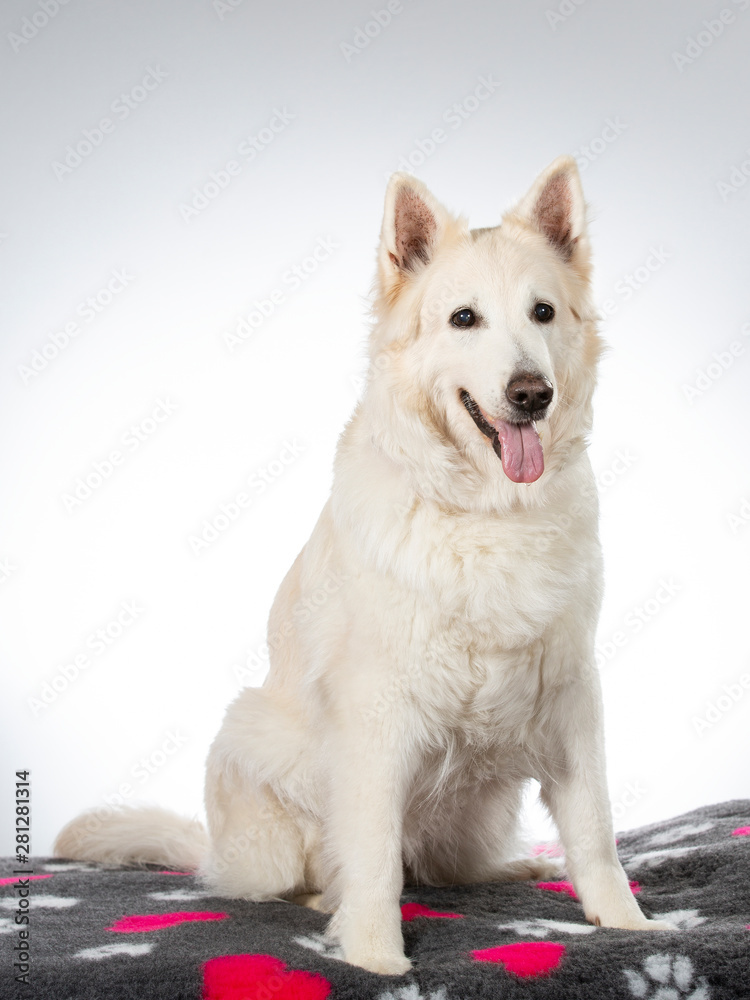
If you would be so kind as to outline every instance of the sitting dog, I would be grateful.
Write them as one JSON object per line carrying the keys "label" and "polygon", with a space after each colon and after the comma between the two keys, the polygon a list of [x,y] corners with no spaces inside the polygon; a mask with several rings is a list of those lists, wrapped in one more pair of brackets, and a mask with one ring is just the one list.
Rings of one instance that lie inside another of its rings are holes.
{"label": "sitting dog", "polygon": [[417,178],[396,173],[388,185],[380,244],[368,382],[338,445],[332,491],[313,532],[280,586],[269,619],[270,672],[262,687],[244,689],[230,707],[208,756],[205,800],[209,830],[157,810],[125,810],[94,826],[86,814],[64,828],[55,847],[60,856],[107,861],[196,865],[216,893],[253,900],[294,898],[334,913],[328,931],[339,940],[347,961],[375,972],[395,975],[411,968],[403,947],[399,902],[404,880],[435,885],[549,877],[552,861],[519,858],[518,819],[524,785],[533,777],[560,831],[568,870],[588,920],[603,926],[638,930],[670,927],[642,915],[617,857],[606,784],[600,689],[593,644],[603,585],[595,484],[586,450],[600,342],[595,326],[584,201],[574,160],[564,156],[551,164],[496,228],[475,229],[448,212]]}

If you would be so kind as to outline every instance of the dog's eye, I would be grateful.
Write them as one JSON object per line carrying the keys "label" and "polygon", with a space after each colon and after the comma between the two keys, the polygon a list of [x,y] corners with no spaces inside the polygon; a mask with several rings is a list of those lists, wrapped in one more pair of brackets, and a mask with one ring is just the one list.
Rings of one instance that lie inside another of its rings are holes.
{"label": "dog's eye", "polygon": [[454,327],[461,328],[467,328],[473,326],[476,321],[476,317],[473,311],[469,308],[464,307],[456,311],[451,318],[451,323]]}
{"label": "dog's eye", "polygon": [[538,302],[535,306],[533,312],[536,319],[541,323],[547,323],[551,321],[555,314],[554,308],[550,304],[543,302]]}

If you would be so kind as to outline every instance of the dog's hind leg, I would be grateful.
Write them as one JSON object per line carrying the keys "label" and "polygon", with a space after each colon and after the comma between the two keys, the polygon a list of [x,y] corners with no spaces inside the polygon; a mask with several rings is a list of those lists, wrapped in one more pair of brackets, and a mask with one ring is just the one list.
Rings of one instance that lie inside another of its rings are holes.
{"label": "dog's hind leg", "polygon": [[201,868],[201,873],[212,889],[220,895],[257,900],[290,896],[304,891],[304,859],[302,831],[269,788],[252,788],[235,777],[224,774],[216,777],[212,792],[207,797],[211,811],[211,843],[208,855]]}
{"label": "dog's hind leg", "polygon": [[317,825],[307,811],[287,793],[301,762],[295,755],[299,748],[300,728],[289,715],[288,708],[266,689],[245,689],[228,710],[223,725],[210,750],[206,774],[206,805],[211,843],[208,856],[201,870],[210,887],[222,895],[259,900],[277,897],[289,898],[318,890],[319,836]]}
{"label": "dog's hind leg", "polygon": [[528,848],[526,838],[520,833],[524,781],[499,782],[487,792],[479,792],[476,797],[481,803],[477,814],[463,813],[472,818],[461,833],[467,860],[471,866],[474,881],[512,882],[517,881],[552,881],[562,878],[563,866],[559,860],[546,856],[522,856]]}
{"label": "dog's hind leg", "polygon": [[416,880],[434,884],[468,884],[482,882],[538,881],[560,878],[562,869],[560,863],[548,857],[518,857],[524,847],[518,832],[522,782],[505,781],[464,786],[453,796],[443,800],[431,826],[433,832],[413,833],[407,842],[407,863]]}

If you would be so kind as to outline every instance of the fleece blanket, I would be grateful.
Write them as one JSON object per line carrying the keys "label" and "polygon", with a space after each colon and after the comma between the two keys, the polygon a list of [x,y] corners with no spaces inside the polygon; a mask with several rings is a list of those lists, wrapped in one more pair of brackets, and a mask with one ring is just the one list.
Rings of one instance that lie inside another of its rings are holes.
{"label": "fleece blanket", "polygon": [[[643,911],[674,922],[676,931],[644,933],[598,928],[588,924],[572,887],[568,882],[499,884],[406,889],[401,903],[405,946],[415,968],[403,977],[382,977],[348,965],[325,936],[326,915],[288,902],[251,903],[214,897],[189,873],[150,869],[115,869],[40,857],[21,867],[15,858],[3,859],[0,871],[0,997],[45,1000],[321,1000],[471,1000],[478,998],[601,1000],[747,1000],[750,996],[750,800],[704,807],[674,819],[620,834],[617,847]],[[554,844],[535,848],[555,853]]]}

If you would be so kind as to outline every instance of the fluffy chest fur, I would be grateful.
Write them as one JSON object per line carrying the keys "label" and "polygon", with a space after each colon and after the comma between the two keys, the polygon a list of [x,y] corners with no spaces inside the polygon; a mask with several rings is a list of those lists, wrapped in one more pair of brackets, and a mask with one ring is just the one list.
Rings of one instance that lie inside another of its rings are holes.
{"label": "fluffy chest fur", "polygon": [[[546,629],[578,600],[586,618],[590,615],[586,593],[599,588],[600,565],[596,496],[588,457],[581,453],[570,468],[558,473],[553,486],[530,487],[538,492],[528,502],[491,511],[461,509],[421,495],[418,485],[378,455],[358,455],[357,467],[337,476],[324,530],[335,559],[355,578],[366,572],[369,586],[405,606],[419,600],[418,619],[439,635],[453,629],[460,635],[468,629],[476,653],[518,648],[542,637]],[[351,614],[357,613],[357,603],[351,602]]]}
{"label": "fluffy chest fur", "polygon": [[[567,663],[545,654],[560,645],[582,648],[592,635],[599,595],[599,557],[595,504],[583,500],[591,473],[585,455],[546,497],[544,504],[492,516],[450,509],[404,488],[403,479],[371,464],[366,472],[338,482],[306,550],[304,564],[318,567],[324,553],[329,570],[347,580],[305,634],[307,662],[336,663],[336,684],[368,718],[374,713],[398,714],[404,707],[419,716],[425,741],[445,743],[455,739],[473,746],[507,740],[524,742],[530,738],[533,720],[544,717],[543,702],[563,678]],[[316,580],[302,569],[302,590],[311,588]]]}

